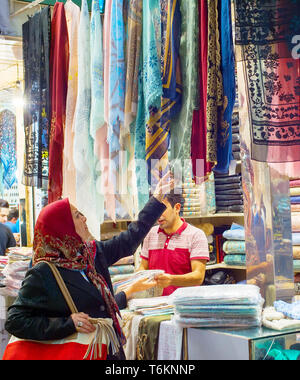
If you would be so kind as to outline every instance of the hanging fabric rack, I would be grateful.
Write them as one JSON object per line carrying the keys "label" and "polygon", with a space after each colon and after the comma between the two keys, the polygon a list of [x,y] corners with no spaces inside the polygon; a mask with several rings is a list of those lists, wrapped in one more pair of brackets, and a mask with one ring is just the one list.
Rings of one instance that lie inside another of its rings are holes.
{"label": "hanging fabric rack", "polygon": [[45,0],[36,0],[32,2],[15,12],[10,15],[10,17],[14,17],[19,14],[20,14],[29,9],[38,5],[43,1]]}

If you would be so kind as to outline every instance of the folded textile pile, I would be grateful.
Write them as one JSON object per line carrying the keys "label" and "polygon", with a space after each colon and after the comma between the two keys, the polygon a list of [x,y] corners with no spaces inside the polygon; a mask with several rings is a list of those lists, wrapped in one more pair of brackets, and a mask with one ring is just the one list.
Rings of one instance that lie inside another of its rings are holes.
{"label": "folded textile pile", "polygon": [[291,213],[292,230],[293,240],[293,249],[294,269],[299,271],[300,267],[300,179],[294,179],[290,181],[290,191]]}
{"label": "folded textile pile", "polygon": [[[122,291],[126,287],[137,281],[142,278],[152,281],[156,275],[165,273],[163,270],[147,270],[143,271],[139,271],[134,273],[122,274],[116,275],[111,277],[114,291],[116,293]],[[138,292],[134,294],[134,298],[145,298],[152,297],[161,296],[162,292],[162,288],[155,287],[144,291]]]}
{"label": "folded textile pile", "polygon": [[241,266],[246,264],[246,257],[245,236],[245,232],[244,227],[237,224],[233,223],[230,229],[226,231],[224,231],[223,236],[226,240],[223,245],[223,250],[225,254],[224,260],[225,264],[230,265],[241,265]]}
{"label": "folded textile pile", "polygon": [[[272,329],[282,331],[280,330],[296,329],[300,329],[300,320],[295,319],[288,316],[289,312],[287,312],[288,308],[281,304],[284,301],[276,301],[272,307],[266,307],[263,311],[262,318],[262,322],[265,327]],[[299,309],[298,311],[299,314]],[[299,308],[299,304],[298,307]]]}
{"label": "folded textile pile", "polygon": [[129,310],[145,316],[152,316],[161,315],[174,314],[174,306],[170,302],[170,298],[167,296],[160,296],[162,297],[157,297],[142,299],[133,299],[128,302],[128,306]]}
{"label": "folded textile pile", "polygon": [[6,256],[0,256],[0,286],[2,283],[3,278],[4,280],[4,275],[2,273],[3,270],[8,263],[8,257]]}
{"label": "folded textile pile", "polygon": [[217,285],[196,287],[178,288],[171,296],[171,303],[175,306],[174,319],[175,323],[182,327],[252,327],[261,325],[262,308],[264,301],[261,297],[259,287],[252,285],[239,285],[234,284],[230,285]]}
{"label": "folded textile pile", "polygon": [[181,211],[183,217],[197,216],[201,215],[214,214],[216,211],[215,193],[214,184],[214,175],[215,174],[211,173],[206,181],[200,184],[196,184],[192,178],[190,173],[185,174],[184,182],[182,185],[182,194],[184,201]]}
{"label": "folded textile pile", "polygon": [[27,271],[29,268],[30,260],[21,260],[9,262],[2,271],[2,274],[4,277],[1,282],[5,287],[5,294],[11,296],[16,297],[21,286]]}
{"label": "folded textile pile", "polygon": [[241,175],[239,174],[231,175],[215,174],[215,185],[216,207],[216,212],[219,213],[229,213],[227,212],[241,213],[244,211],[243,204],[243,194],[241,182]]}

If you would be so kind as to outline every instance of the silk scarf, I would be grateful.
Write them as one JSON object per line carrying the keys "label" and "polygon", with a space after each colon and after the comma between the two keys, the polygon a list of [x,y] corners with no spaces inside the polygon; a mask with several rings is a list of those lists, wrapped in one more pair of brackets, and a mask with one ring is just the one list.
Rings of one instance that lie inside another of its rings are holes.
{"label": "silk scarf", "polygon": [[193,177],[199,185],[211,170],[212,165],[210,163],[207,159],[207,117],[206,113],[207,97],[207,65],[208,55],[207,51],[208,47],[208,40],[207,36],[208,32],[208,17],[207,0],[199,0],[198,8],[199,28],[198,34],[199,36],[199,63],[198,67],[199,85],[199,109],[195,110],[193,114],[191,145],[191,154]]}
{"label": "silk scarf", "polygon": [[300,161],[299,137],[300,123],[299,104],[300,106],[299,73],[300,61],[297,55],[297,42],[294,37],[300,34],[299,0],[268,0],[264,1],[246,0],[236,0],[236,54],[238,62],[238,72],[243,73],[243,79],[246,84],[244,95],[246,100],[251,136],[251,158],[260,162],[279,163]]}
{"label": "silk scarf", "polygon": [[50,7],[45,7],[42,11],[37,13],[22,25],[23,47],[24,73],[24,79],[25,85],[24,92],[25,104],[23,109],[24,113],[25,148],[24,167],[22,183],[26,186],[34,186],[47,190],[48,182],[49,163],[48,159],[49,155],[49,136],[51,112],[50,109],[50,91],[49,70],[50,48],[50,34],[51,26]]}
{"label": "silk scarf", "polygon": [[91,98],[91,64],[90,41],[90,17],[89,15],[87,1],[83,0],[80,17],[78,45],[78,94],[76,106],[74,128],[74,148],[73,152],[74,162],[76,169],[76,205],[85,215],[89,215],[88,226],[93,236],[99,239],[100,235],[99,227],[100,219],[97,213],[97,204],[95,200],[95,186],[96,182],[95,173],[94,146],[93,140],[90,134]]}
{"label": "silk scarf", "polygon": [[76,204],[76,171],[73,158],[74,134],[74,120],[78,90],[78,30],[80,18],[80,7],[70,0],[65,3],[65,9],[69,39],[69,62],[68,85],[66,108],[66,118],[64,138],[63,165],[63,195],[68,197],[73,204]]}
{"label": "silk scarf", "polygon": [[3,169],[2,169],[0,177],[1,183],[6,189],[10,189],[17,179],[16,176],[17,167],[16,144],[16,116],[9,110],[7,109],[0,112],[0,163]]}
{"label": "silk scarf", "polygon": [[171,160],[181,160],[181,165],[184,164],[184,160],[190,160],[191,156],[191,142],[193,115],[193,111],[198,108],[199,102],[199,88],[194,84],[199,82],[199,29],[198,6],[198,0],[193,0],[189,1],[180,1],[180,8],[182,20],[181,25],[180,60],[181,64],[183,92],[182,93],[182,107],[180,113],[176,116],[172,122],[171,135]]}
{"label": "silk scarf", "polygon": [[69,49],[68,32],[64,4],[57,2],[54,7],[51,28],[50,66],[51,111],[51,126],[49,144],[49,173],[48,196],[48,202],[50,203],[61,198],[62,194],[63,180],[63,158],[64,136],[64,132],[66,113],[66,105],[68,82],[69,58]]}
{"label": "silk scarf", "polygon": [[176,114],[180,111],[182,102],[182,89],[180,65],[179,54],[180,43],[181,23],[180,3],[176,0],[161,0],[161,67],[162,89],[162,96],[159,108],[153,107],[149,108],[150,116],[146,125],[146,160],[148,164],[149,174],[149,182],[153,188],[159,179],[168,168],[168,152],[170,136],[170,123]]}
{"label": "silk scarf", "polygon": [[235,91],[236,87],[235,80],[235,62],[233,41],[232,32],[231,9],[231,0],[223,0],[219,2],[219,11],[220,19],[219,17],[220,32],[221,66],[223,89],[223,108],[221,114],[221,119],[218,125],[217,136],[217,164],[214,168],[214,171],[221,173],[227,173],[229,169],[229,165],[232,158],[232,114],[235,101]]}

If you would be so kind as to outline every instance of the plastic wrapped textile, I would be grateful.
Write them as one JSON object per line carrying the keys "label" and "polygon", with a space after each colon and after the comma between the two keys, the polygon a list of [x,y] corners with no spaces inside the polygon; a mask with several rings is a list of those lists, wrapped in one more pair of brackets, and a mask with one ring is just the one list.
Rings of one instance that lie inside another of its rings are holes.
{"label": "plastic wrapped textile", "polygon": [[171,300],[169,296],[163,296],[159,297],[155,297],[150,299],[149,298],[145,299],[132,299],[128,301],[128,306],[129,310],[134,311],[136,311],[140,309],[151,308],[163,306],[167,306],[172,305]]}
{"label": "plastic wrapped textile", "polygon": [[292,222],[292,232],[300,232],[300,211],[299,213],[295,212],[297,213],[293,213],[291,214]]}
{"label": "plastic wrapped textile", "polygon": [[300,179],[296,179],[294,180],[290,180],[290,188],[296,187],[300,187]]}
{"label": "plastic wrapped textile", "polygon": [[290,198],[291,204],[300,204],[300,196],[291,196]]}
{"label": "plastic wrapped textile", "polygon": [[293,246],[293,259],[298,260],[300,260],[300,246]]}
{"label": "plastic wrapped textile", "polygon": [[224,252],[228,254],[245,254],[246,252],[246,250],[245,241],[239,240],[228,240],[224,242],[223,247],[222,247]]}
{"label": "plastic wrapped textile", "polygon": [[293,187],[295,188],[290,188],[290,195],[293,196],[300,196],[300,187]]}
{"label": "plastic wrapped textile", "polygon": [[176,289],[170,297],[170,302],[175,305],[200,305],[223,304],[237,305],[242,304],[254,305],[261,304],[262,300],[259,287],[252,285],[245,285],[232,284],[228,285],[219,285],[203,286],[185,287]]}
{"label": "plastic wrapped textile", "polygon": [[294,270],[300,270],[300,260],[293,260],[293,266]]}
{"label": "plastic wrapped textile", "polygon": [[175,313],[172,319],[175,323],[181,327],[187,328],[194,327],[238,327],[242,328],[257,327],[261,326],[261,317],[257,318],[234,319],[234,318],[225,319],[223,318],[217,319],[219,318],[192,318],[182,317]]}
{"label": "plastic wrapped textile", "polygon": [[236,240],[245,241],[245,231],[244,227],[237,224],[233,223],[230,229],[231,230],[224,231],[223,236],[225,238],[228,240]]}
{"label": "plastic wrapped textile", "polygon": [[300,204],[291,204],[291,212],[300,212]]}
{"label": "plastic wrapped textile", "polygon": [[300,301],[299,301],[292,303],[288,303],[280,300],[274,302],[274,306],[277,312],[281,312],[285,316],[295,320],[300,320]]}
{"label": "plastic wrapped textile", "polygon": [[259,317],[262,312],[262,305],[218,305],[215,304],[211,305],[176,305],[176,313],[182,317],[192,317],[209,318],[212,316],[220,318],[236,318],[255,317]]}
{"label": "plastic wrapped textile", "polygon": [[246,265],[246,255],[244,254],[229,254],[224,257],[224,263],[227,265],[233,265],[242,266]]}
{"label": "plastic wrapped textile", "polygon": [[109,271],[110,275],[119,274],[124,274],[133,273],[134,271],[134,266],[132,265],[120,265],[118,266],[113,266],[109,267]]}

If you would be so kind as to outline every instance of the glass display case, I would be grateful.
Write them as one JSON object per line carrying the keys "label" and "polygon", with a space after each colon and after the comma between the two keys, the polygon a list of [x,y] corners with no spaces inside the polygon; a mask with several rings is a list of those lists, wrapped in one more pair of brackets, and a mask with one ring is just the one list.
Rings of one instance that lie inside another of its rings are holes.
{"label": "glass display case", "polygon": [[261,327],[242,330],[215,328],[217,329],[197,328],[187,328],[187,347],[189,360],[296,360],[300,359],[300,330],[295,330],[277,331]]}

